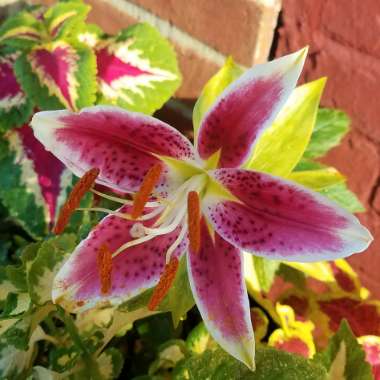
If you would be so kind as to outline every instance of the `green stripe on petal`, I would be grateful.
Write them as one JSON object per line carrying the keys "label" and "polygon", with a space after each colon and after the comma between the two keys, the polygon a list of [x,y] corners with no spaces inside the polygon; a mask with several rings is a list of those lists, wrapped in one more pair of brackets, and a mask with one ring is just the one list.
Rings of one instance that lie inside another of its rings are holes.
{"label": "green stripe on petal", "polygon": [[252,157],[247,166],[247,168],[285,177],[288,176],[301,158],[308,144],[315,124],[320,98],[325,85],[326,79],[321,77],[321,79],[311,82],[296,88],[291,95],[271,126],[261,135],[255,149]]}
{"label": "green stripe on petal", "polygon": [[147,24],[138,24],[120,32],[116,37],[105,40],[99,43],[96,48],[98,67],[98,77],[100,93],[100,103],[118,105],[129,110],[143,112],[149,114],[160,108],[174,93],[181,81],[181,77],[178,67],[175,53],[172,46],[159,33],[156,29]]}

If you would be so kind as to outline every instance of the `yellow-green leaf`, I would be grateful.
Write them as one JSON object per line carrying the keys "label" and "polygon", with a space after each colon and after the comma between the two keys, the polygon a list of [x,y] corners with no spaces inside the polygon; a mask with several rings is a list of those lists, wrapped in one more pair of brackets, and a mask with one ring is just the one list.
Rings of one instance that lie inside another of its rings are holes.
{"label": "yellow-green leaf", "polygon": [[267,129],[261,136],[255,147],[252,158],[247,165],[248,168],[285,177],[288,176],[301,158],[308,144],[315,124],[318,107],[321,95],[327,78],[322,78],[298,87],[293,92],[283,108],[276,118],[272,126]]}
{"label": "yellow-green leaf", "polygon": [[236,65],[231,57],[229,57],[222,68],[208,81],[203,89],[201,94],[196,103],[194,107],[193,114],[194,136],[196,137],[197,132],[202,119],[204,115],[212,105],[225,88],[238,78],[244,71],[237,65]]}
{"label": "yellow-green leaf", "polygon": [[288,179],[289,179],[311,189],[318,191],[329,186],[335,185],[341,183],[345,181],[345,177],[334,168],[329,167],[325,168],[316,170],[309,170],[293,172],[289,175]]}

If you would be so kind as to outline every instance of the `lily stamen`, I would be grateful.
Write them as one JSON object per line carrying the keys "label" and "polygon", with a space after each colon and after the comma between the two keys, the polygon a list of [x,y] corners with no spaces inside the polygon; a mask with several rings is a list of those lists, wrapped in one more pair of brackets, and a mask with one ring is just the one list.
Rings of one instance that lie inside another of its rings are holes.
{"label": "lily stamen", "polygon": [[181,230],[178,236],[171,246],[168,249],[166,255],[166,264],[168,264],[170,262],[171,258],[172,255],[178,246],[184,241],[186,234],[188,230],[187,225],[186,223],[183,223]]}
{"label": "lily stamen", "polygon": [[107,295],[111,289],[112,281],[112,256],[111,252],[108,248],[104,243],[99,249],[97,257],[97,264],[101,287],[101,292],[103,295]]}
{"label": "lily stamen", "polygon": [[[111,201],[125,205],[131,205],[131,207],[134,203],[134,200],[126,199],[110,195],[99,191],[93,188],[92,187],[91,192],[105,199],[111,200]],[[144,207],[156,207],[161,205],[161,200],[158,202],[147,202]]]}
{"label": "lily stamen", "polygon": [[187,204],[188,212],[188,222],[189,238],[190,248],[193,253],[198,253],[200,248],[200,228],[201,216],[199,195],[196,191],[192,191],[188,193],[188,200]]}
{"label": "lily stamen", "polygon": [[132,212],[131,213],[133,219],[137,219],[142,213],[154,188],[158,182],[162,172],[162,168],[160,164],[156,164],[150,168],[144,178],[140,188],[134,199]]}
{"label": "lily stamen", "polygon": [[97,168],[92,168],[83,175],[73,188],[67,199],[65,203],[62,207],[59,214],[58,219],[53,229],[53,233],[58,234],[62,233],[68,223],[73,212],[77,209],[79,205],[81,200],[84,196],[91,188],[94,184],[96,179],[101,171]]}
{"label": "lily stamen", "polygon": [[148,304],[148,310],[153,311],[155,310],[164,298],[170,289],[173,282],[175,278],[179,265],[179,260],[175,257],[170,260],[170,261],[165,267],[163,272],[158,283],[154,289],[153,293]]}

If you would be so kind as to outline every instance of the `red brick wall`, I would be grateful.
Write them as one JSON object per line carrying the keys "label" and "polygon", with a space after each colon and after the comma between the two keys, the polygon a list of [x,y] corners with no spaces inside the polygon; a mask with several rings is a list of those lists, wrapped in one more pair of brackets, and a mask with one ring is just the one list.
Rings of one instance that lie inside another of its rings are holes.
{"label": "red brick wall", "polygon": [[328,156],[325,161],[336,166],[347,176],[350,187],[358,194],[368,211],[360,217],[363,223],[367,225],[375,237],[375,241],[365,254],[353,256],[350,261],[360,273],[365,284],[380,297],[380,37],[380,0],[284,0],[274,55],[279,56],[306,45],[310,45],[310,55],[302,78],[307,81],[323,76],[330,77],[321,103],[325,106],[342,108],[352,117],[352,131],[340,147],[333,150]]}

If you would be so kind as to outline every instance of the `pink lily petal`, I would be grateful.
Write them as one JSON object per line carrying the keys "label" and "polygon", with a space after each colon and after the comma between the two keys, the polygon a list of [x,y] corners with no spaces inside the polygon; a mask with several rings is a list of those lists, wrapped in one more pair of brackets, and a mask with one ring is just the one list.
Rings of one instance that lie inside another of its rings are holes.
{"label": "pink lily petal", "polygon": [[[66,111],[41,112],[34,115],[31,125],[38,140],[78,176],[82,176],[89,168],[96,167],[100,169],[100,174],[96,182],[122,192],[133,192],[138,190],[144,177],[149,169],[155,164],[161,162],[159,156],[170,157],[179,160],[190,160],[194,158],[192,144],[176,130],[168,125],[152,117],[126,111],[116,107],[106,106],[87,107],[77,114]],[[156,190],[165,195],[169,189],[169,167],[162,162],[163,172]],[[179,179],[177,174],[176,179],[172,178],[173,182],[178,181],[172,186],[177,186]]]}
{"label": "pink lily petal", "polygon": [[37,176],[38,184],[48,212],[48,220],[50,224],[54,223],[58,204],[58,200],[62,192],[66,190],[66,187],[62,180],[67,171],[64,166],[54,155],[47,151],[45,149],[41,143],[34,137],[32,128],[28,125],[24,125],[23,127],[16,129],[12,132],[17,134],[27,159],[31,161],[35,174],[30,173]]}
{"label": "pink lily petal", "polygon": [[357,218],[324,197],[294,183],[266,174],[240,169],[219,169],[209,173],[217,182],[225,187],[230,193],[230,197],[210,193],[203,201],[204,210],[214,228],[226,240],[240,248],[257,255],[269,258],[293,261],[307,262],[325,260],[331,260],[341,257],[345,257],[353,253],[360,252],[367,248],[373,238],[367,229],[361,225]]}
{"label": "pink lily petal", "polygon": [[249,368],[254,368],[254,349],[255,343],[250,314],[249,302],[244,279],[242,257],[238,249],[231,245],[216,233],[214,242],[210,234],[204,218],[201,227],[201,247],[198,253],[188,252],[188,266],[189,280],[196,303],[209,332],[222,347],[233,356],[246,364]]}
{"label": "pink lily petal", "polygon": [[[75,312],[95,306],[102,303],[116,305],[125,301],[156,285],[164,268],[166,251],[179,235],[181,225],[171,233],[159,236],[138,245],[129,248],[112,259],[111,289],[109,294],[101,295],[101,286],[97,262],[98,250],[105,244],[110,251],[114,252],[126,242],[133,240],[129,232],[136,222],[127,220],[116,216],[111,215],[106,217],[92,230],[87,238],[81,242],[58,273],[54,281],[52,298],[55,302],[61,304],[68,310]],[[173,254],[178,257],[186,248],[186,240],[176,248]],[[151,227],[157,218],[144,222],[144,226]],[[117,211],[125,212],[129,209],[124,206]]]}
{"label": "pink lily petal", "polygon": [[301,72],[306,54],[306,49],[268,63],[254,66],[224,90],[207,113],[201,123],[198,138],[198,150],[202,159],[209,159],[214,153],[220,152],[219,167],[237,167],[243,164],[249,156],[256,141],[265,128],[271,125],[275,117],[282,107],[293,89]]}

